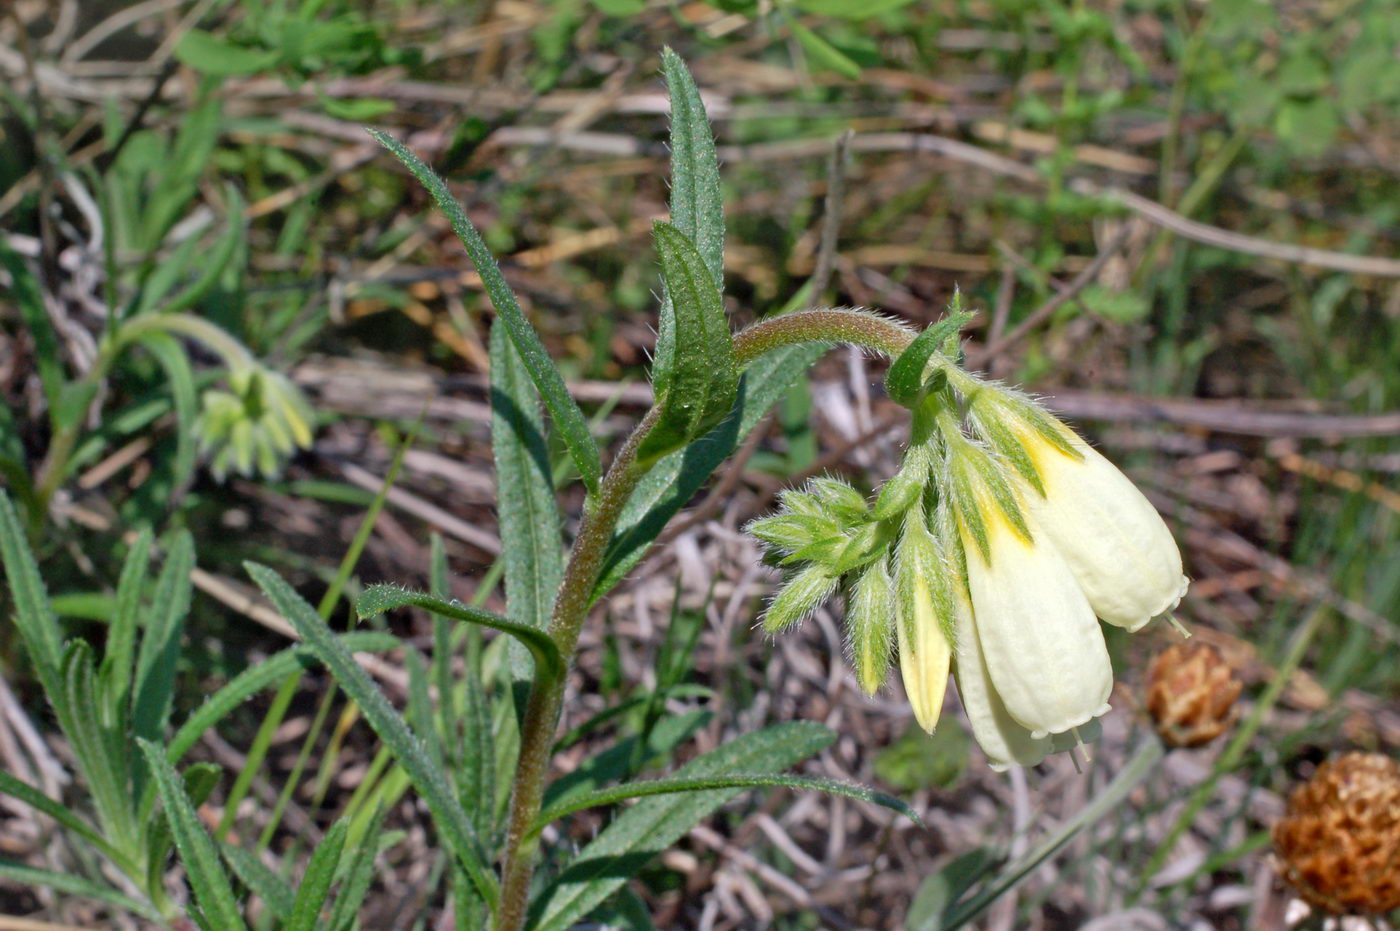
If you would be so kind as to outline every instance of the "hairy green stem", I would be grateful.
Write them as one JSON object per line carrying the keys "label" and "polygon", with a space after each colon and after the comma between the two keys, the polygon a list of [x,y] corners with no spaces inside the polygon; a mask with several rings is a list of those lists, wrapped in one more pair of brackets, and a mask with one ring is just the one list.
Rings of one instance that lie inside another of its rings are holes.
{"label": "hairy green stem", "polygon": [[[911,345],[917,333],[901,322],[860,309],[833,308],[800,311],[769,318],[755,323],[734,337],[734,351],[737,362],[742,369],[764,354],[788,345],[813,342],[848,343],[895,358]],[[960,394],[968,395],[982,384],[980,379],[966,372],[950,359],[935,353],[929,362],[944,372],[950,385]]]}
{"label": "hairy green stem", "polygon": [[521,729],[521,745],[511,796],[499,908],[496,918],[496,931],[517,931],[524,926],[538,840],[530,829],[541,810],[544,784],[567,683],[567,669],[571,667],[581,629],[587,615],[607,548],[623,508],[644,471],[637,464],[637,448],[659,417],[659,408],[653,407],[627,440],[604,477],[596,498],[587,505],[580,531],[574,543],[556,599],[548,630],[566,659],[566,674],[557,678],[538,676],[533,682]]}
{"label": "hairy green stem", "polygon": [[[521,727],[521,745],[511,795],[499,905],[495,921],[496,931],[519,931],[524,926],[539,837],[536,822],[541,812],[544,786],[567,683],[567,674],[557,678],[536,674]],[[586,618],[606,551],[623,508],[645,470],[637,464],[637,448],[659,417],[659,408],[653,407],[627,440],[601,482],[597,496],[588,502],[579,534],[575,540],[556,599],[548,630],[571,669],[581,628]],[[916,334],[904,324],[866,311],[846,309],[818,309],[787,314],[762,321],[735,335],[733,345],[736,362],[742,369],[769,352],[790,345],[813,342],[850,343],[894,358],[907,348]],[[950,361],[936,356],[933,363],[947,370],[950,383],[961,392],[978,384]]]}

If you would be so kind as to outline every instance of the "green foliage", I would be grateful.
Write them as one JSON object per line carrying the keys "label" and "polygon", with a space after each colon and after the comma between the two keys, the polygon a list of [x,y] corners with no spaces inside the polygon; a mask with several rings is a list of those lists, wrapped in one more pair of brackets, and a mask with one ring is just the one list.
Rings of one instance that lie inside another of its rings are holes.
{"label": "green foliage", "polygon": [[687,351],[669,357],[664,377],[658,367],[657,421],[643,440],[638,452],[638,463],[645,465],[707,433],[729,414],[737,394],[738,372],[721,296],[697,247],[673,225],[657,222],[654,231],[664,279],[673,314],[672,329],[676,343]]}
{"label": "green foliage", "polygon": [[[609,897],[646,862],[680,838],[690,828],[742,790],[735,788],[721,788],[648,798],[626,810],[581,851],[532,903],[530,927],[536,931],[560,931],[583,917]],[[796,722],[775,726],[738,738],[691,761],[675,773],[676,780],[720,777],[737,771],[772,772],[791,765],[823,749],[835,737],[829,730],[814,724]]]}
{"label": "green foliage", "polygon": [[562,377],[545,350],[536,332],[526,319],[494,259],[464,211],[443,182],[424,162],[397,141],[381,132],[371,130],[371,135],[403,162],[426,189],[449,220],[481,277],[499,317],[551,416],[589,492],[596,491],[601,472],[599,455],[581,410],[567,391]]}

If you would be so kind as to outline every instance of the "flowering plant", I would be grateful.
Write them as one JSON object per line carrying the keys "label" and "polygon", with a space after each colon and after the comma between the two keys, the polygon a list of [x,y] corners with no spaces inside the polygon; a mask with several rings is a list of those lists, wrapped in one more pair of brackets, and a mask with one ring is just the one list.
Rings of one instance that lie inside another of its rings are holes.
{"label": "flowering plant", "polygon": [[890,370],[890,394],[913,408],[912,437],[900,469],[880,490],[872,511],[855,488],[831,477],[814,480],[804,491],[783,493],[780,513],[751,523],[748,529],[793,573],[768,606],[763,627],[776,633],[807,617],[849,577],[847,629],[858,680],[870,695],[882,686],[894,653],[915,717],[931,733],[939,720],[950,666],[974,734],[995,768],[1035,764],[1051,753],[1093,738],[1113,685],[1112,669],[1098,619],[1134,631],[1176,607],[1187,587],[1179,551],[1161,516],[1125,475],[1030,397],[964,371],[957,363],[957,328],[967,319],[957,296],[945,322],[916,340],[888,321],[867,316],[867,326],[908,345]]}

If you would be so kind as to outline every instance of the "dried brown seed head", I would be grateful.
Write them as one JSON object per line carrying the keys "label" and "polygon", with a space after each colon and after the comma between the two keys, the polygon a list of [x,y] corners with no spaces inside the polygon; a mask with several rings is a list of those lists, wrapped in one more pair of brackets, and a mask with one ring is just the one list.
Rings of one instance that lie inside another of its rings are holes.
{"label": "dried brown seed head", "polygon": [[1199,641],[1174,644],[1157,656],[1150,669],[1147,693],[1147,707],[1158,733],[1167,744],[1177,747],[1193,747],[1203,745],[1221,735],[1234,720],[1233,709],[1242,687],[1232,668],[1214,647]]}
{"label": "dried brown seed head", "polygon": [[1306,902],[1333,914],[1382,914],[1400,907],[1400,763],[1384,755],[1352,752],[1321,765],[1313,777],[1292,791],[1284,817],[1274,826],[1273,841],[1286,880]]}

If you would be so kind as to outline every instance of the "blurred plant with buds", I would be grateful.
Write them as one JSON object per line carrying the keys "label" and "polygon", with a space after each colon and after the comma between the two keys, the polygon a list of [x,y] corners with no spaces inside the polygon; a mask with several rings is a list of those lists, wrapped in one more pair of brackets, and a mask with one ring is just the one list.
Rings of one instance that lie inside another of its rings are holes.
{"label": "blurred plant with buds", "polygon": [[[911,408],[911,437],[899,471],[880,488],[872,507],[852,486],[833,478],[818,479],[780,497],[780,510],[747,526],[790,574],[769,605],[762,626],[771,634],[793,627],[845,585],[849,649],[861,687],[870,695],[881,687],[896,656],[915,718],[930,733],[938,722],[950,669],[975,735],[994,767],[1036,764],[1049,753],[1095,738],[1097,718],[1106,711],[1114,677],[1099,620],[1133,631],[1175,608],[1187,588],[1180,553],[1160,514],[1128,478],[1043,407],[1020,392],[968,372],[959,365],[959,331],[969,318],[956,294],[945,319],[916,338],[892,322],[868,315],[852,324],[883,331],[885,342],[899,347],[886,384],[891,397]],[[881,348],[878,338],[861,344]]]}
{"label": "blurred plant with buds", "polygon": [[260,472],[266,478],[279,475],[287,459],[299,448],[308,448],[312,441],[313,413],[297,386],[280,373],[262,366],[252,365],[231,370],[228,377],[229,390],[211,389],[203,393],[201,414],[194,426],[202,453],[208,458],[210,471],[220,481],[232,470],[248,477]]}

